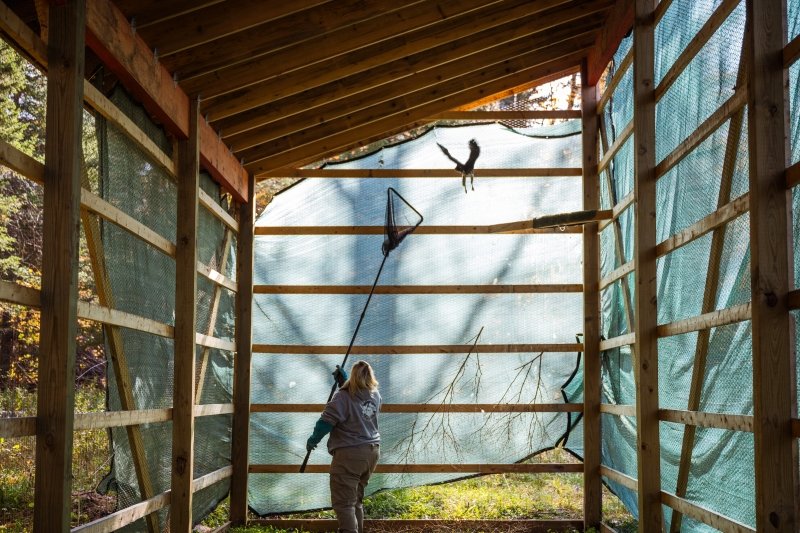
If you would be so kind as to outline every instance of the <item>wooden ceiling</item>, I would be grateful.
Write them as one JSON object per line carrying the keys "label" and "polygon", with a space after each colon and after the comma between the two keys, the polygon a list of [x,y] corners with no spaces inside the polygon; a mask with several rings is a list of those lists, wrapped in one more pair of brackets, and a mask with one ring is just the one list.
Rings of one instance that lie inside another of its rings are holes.
{"label": "wooden ceiling", "polygon": [[[575,70],[605,36],[624,2],[609,0],[293,0],[115,0],[115,5],[188,97],[199,97],[202,115],[249,172],[261,175],[308,163],[419,125],[432,116],[511,89],[531,85]],[[30,14],[34,0],[14,0],[5,2],[36,30],[36,17]]]}

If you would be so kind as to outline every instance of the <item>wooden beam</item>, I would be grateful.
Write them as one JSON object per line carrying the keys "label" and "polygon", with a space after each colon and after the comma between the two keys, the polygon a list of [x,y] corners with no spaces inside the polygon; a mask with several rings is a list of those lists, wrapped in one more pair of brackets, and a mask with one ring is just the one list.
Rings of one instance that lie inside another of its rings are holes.
{"label": "wooden beam", "polygon": [[[583,351],[583,344],[577,343],[575,344],[492,344],[470,345],[415,345],[353,346],[351,352],[355,355],[399,355],[422,354],[462,354],[477,350],[482,354],[495,353],[563,352],[567,353]],[[253,353],[290,354],[345,354],[348,346],[324,346],[253,344],[252,349]]]}
{"label": "wooden beam", "polygon": [[728,325],[744,321],[751,318],[751,305],[748,301],[748,303],[706,313],[696,316],[660,325],[657,328],[657,336],[661,338]]}
{"label": "wooden beam", "polygon": [[[86,23],[87,27],[86,44],[159,121],[176,137],[185,139],[189,132],[189,99],[158,60],[156,56],[136,33],[121,11],[108,0],[87,0]],[[218,135],[207,124],[201,123],[200,128],[201,158],[205,167],[218,182],[239,201],[246,196],[246,173],[238,161],[219,139]]]}
{"label": "wooden beam", "polygon": [[793,310],[800,309],[800,289],[794,289],[788,293],[787,300],[787,304],[789,309]]}
{"label": "wooden beam", "polygon": [[67,531],[70,526],[76,336],[77,330],[77,286],[80,198],[82,109],[82,92],[84,68],[84,44],[85,0],[70,0],[49,9],[50,41],[46,52],[50,69],[47,82],[47,115],[44,177],[42,283],[41,290],[42,300],[37,409],[36,468],[33,519],[33,532]]}
{"label": "wooden beam", "polygon": [[[375,473],[460,473],[483,474],[520,473],[583,473],[583,463],[522,463],[502,464],[393,464],[381,463],[375,469]],[[270,473],[298,473],[300,465],[288,464],[251,464],[248,472],[257,474]],[[310,474],[329,473],[331,465],[325,464],[308,464],[304,473]]]}
{"label": "wooden beam", "polygon": [[102,429],[119,427],[136,426],[143,424],[163,423],[172,420],[172,409],[167,408],[161,409],[131,410],[88,413],[76,413],[74,419],[74,431],[81,431]]}
{"label": "wooden beam", "polygon": [[635,261],[631,260],[617,268],[599,281],[599,290],[603,290],[612,284],[630,273],[635,271]]}
{"label": "wooden beam", "polygon": [[462,111],[473,110],[492,102],[516,95],[529,90],[579,73],[580,69],[579,65],[574,65],[559,71],[554,71],[546,75],[529,79],[516,86],[506,88],[496,92],[481,97],[466,104],[454,107],[451,111]]}
{"label": "wooden beam", "polygon": [[798,439],[800,438],[800,419],[793,419],[792,422],[792,434],[793,438]]}
{"label": "wooden beam", "polygon": [[616,404],[600,404],[600,412],[604,414],[609,414],[618,416],[635,417],[636,415],[635,405],[631,404],[630,405]]}
{"label": "wooden beam", "polygon": [[192,485],[192,491],[195,493],[200,491],[232,476],[232,466],[226,466],[193,480]]}
{"label": "wooden beam", "polygon": [[4,140],[0,140],[0,163],[15,172],[39,184],[44,184],[44,165],[16,148]]}
{"label": "wooden beam", "polygon": [[[481,226],[420,226],[415,231],[415,235],[462,235],[504,233],[527,234],[580,234],[583,230],[578,226],[566,227],[563,231],[558,228],[548,228],[536,229],[530,228],[531,221],[525,221],[521,223],[512,223],[514,227],[509,227],[505,224],[501,224]],[[254,235],[382,235],[384,231],[384,226],[256,226]]]}
{"label": "wooden beam", "polygon": [[[601,221],[598,226],[598,230],[601,231],[606,227],[616,221],[622,213],[630,207],[635,202],[635,196],[633,191],[631,191],[621,200],[614,205],[612,209],[612,215],[611,219]],[[624,258],[618,258],[618,262],[624,260]]]}
{"label": "wooden beam", "polygon": [[135,522],[140,519],[166,507],[170,502],[170,492],[167,491],[144,501],[72,529],[70,533],[110,533]]}
{"label": "wooden beam", "polygon": [[656,101],[659,101],[689,64],[714,34],[722,25],[734,9],[740,4],[741,0],[723,0],[703,25],[685,47],[681,53],[675,60],[656,87],[655,92]]}
{"label": "wooden beam", "polygon": [[685,499],[663,491],[660,496],[660,501],[674,510],[721,531],[728,533],[754,533],[756,530],[696,504],[692,503]]}
{"label": "wooden beam", "polygon": [[[559,71],[580,61],[584,54],[585,43],[572,43],[569,48],[560,48],[551,52],[556,56],[549,60],[543,55],[538,58],[525,56],[516,60],[511,60],[504,68],[496,67],[475,75],[468,76],[426,89],[420,94],[405,98],[399,103],[400,109],[394,109],[390,103],[381,104],[375,109],[364,110],[358,113],[357,121],[351,121],[352,126],[346,129],[341,123],[315,128],[314,140],[307,141],[288,138],[279,144],[261,159],[253,162],[246,167],[257,174],[298,163],[308,158],[318,158],[343,149],[358,139],[368,139],[374,136],[387,134],[394,129],[413,127],[415,121],[424,121],[425,117],[477,99],[484,94],[497,92],[505,87],[517,85],[523,80],[545,76],[548,72]],[[301,146],[287,150],[288,146],[298,142],[304,142]],[[558,58],[559,52],[567,54]]]}
{"label": "wooden beam", "polygon": [[687,410],[659,409],[659,420],[698,427],[714,428],[734,431],[753,432],[753,417],[748,415],[740,415],[720,413],[712,413]]}
{"label": "wooden beam", "polygon": [[788,143],[786,79],[782,56],[785,34],[786,6],[783,0],[746,0],[747,16],[752,25],[746,38],[749,79],[748,109],[751,273],[752,305],[754,439],[756,503],[756,529],[760,531],[781,532],[797,531],[800,526],[797,507],[798,495],[798,451],[796,441],[791,438],[791,421],[797,415],[793,327],[786,301],[793,278],[793,252],[789,245],[792,236],[791,197],[787,193],[783,174],[787,165]]}
{"label": "wooden beam", "polygon": [[[601,424],[599,407],[601,399],[600,337],[601,317],[599,291],[600,268],[599,264],[600,248],[597,222],[590,222],[583,225],[583,284],[584,346],[583,381],[584,385],[583,446],[583,459],[585,467],[583,499],[584,513],[584,529],[597,528],[602,520],[602,482],[599,471],[601,460]],[[596,85],[582,84],[581,91],[583,177],[583,210],[600,210],[600,196],[598,166],[599,149],[597,104],[598,98]],[[581,79],[588,79],[588,62],[582,62]]]}
{"label": "wooden beam", "polygon": [[36,435],[36,417],[32,416],[26,417],[0,418],[0,438],[16,438],[34,436]]}
{"label": "wooden beam", "polygon": [[[260,179],[273,177],[322,178],[332,179],[345,178],[460,178],[451,168],[433,169],[415,169],[411,168],[395,169],[378,169],[310,168],[299,168],[297,169],[283,169],[258,175]],[[487,178],[521,178],[544,177],[569,177],[582,175],[582,169],[578,167],[541,167],[537,168],[482,168],[476,169],[476,175],[482,179]]]}
{"label": "wooden beam", "polygon": [[796,36],[792,41],[787,44],[783,50],[783,60],[784,68],[787,69],[791,67],[800,57],[800,36]]}
{"label": "wooden beam", "polygon": [[748,211],[749,207],[749,195],[745,192],[743,195],[717,209],[717,210],[659,243],[656,248],[656,255],[659,257],[666,255],[687,244],[696,240],[704,235],[725,225]]}
{"label": "wooden beam", "polygon": [[256,202],[255,197],[255,179],[251,175],[248,187],[249,195],[248,202],[239,205],[239,220],[241,229],[237,241],[237,280],[241,287],[236,296],[236,353],[234,361],[233,395],[234,409],[232,432],[232,474],[230,504],[230,518],[233,525],[241,525],[247,523],[247,496],[249,457],[249,445],[251,366],[253,349],[252,340],[253,265],[254,257],[254,226]]}
{"label": "wooden beam", "polygon": [[599,172],[605,171],[622,146],[626,143],[633,133],[633,122],[631,121],[622,131],[609,148],[603,152],[602,158],[599,164]]}
{"label": "wooden beam", "polygon": [[[493,520],[470,520],[462,519],[454,520],[432,519],[366,519],[364,522],[366,531],[400,532],[423,531],[523,531],[529,533],[545,533],[574,531],[582,527],[582,520],[554,519],[550,520],[528,519]],[[256,526],[270,527],[282,530],[293,530],[326,533],[335,530],[338,525],[336,519],[252,519],[247,522]]]}
{"label": "wooden beam", "polygon": [[179,142],[179,163],[177,205],[175,321],[173,407],[171,498],[170,513],[170,531],[188,533],[192,528],[192,485],[194,466],[194,443],[195,367],[197,335],[196,331],[197,269],[197,243],[199,180],[199,105],[197,101],[192,101],[189,111],[189,139]]}
{"label": "wooden beam", "polygon": [[172,338],[174,331],[172,326],[144,317],[121,311],[108,307],[87,302],[79,301],[77,305],[78,318],[94,321],[111,326],[122,327],[148,333],[166,338]]}
{"label": "wooden beam", "polygon": [[199,195],[200,204],[227,226],[231,230],[238,233],[239,227],[238,222],[218,203],[207,193],[200,188]]}
{"label": "wooden beam", "polygon": [[736,112],[746,104],[747,96],[746,88],[740,86],[734,94],[727,100],[670,153],[661,160],[656,167],[656,177],[659,178],[664,175],[705,140]]}
{"label": "wooden beam", "polygon": [[634,332],[622,335],[604,340],[600,342],[600,351],[606,351],[617,348],[623,346],[627,346],[635,344],[636,340],[636,336]]}
{"label": "wooden beam", "polygon": [[[584,412],[584,404],[578,403],[524,404],[462,404],[410,403],[399,403],[397,404],[382,404],[381,409],[381,414],[396,413],[531,413],[536,412],[549,413],[572,412]],[[280,403],[276,404],[251,404],[248,409],[252,413],[320,413],[325,409],[325,404],[295,404]]]}
{"label": "wooden beam", "polygon": [[230,403],[223,404],[210,404],[194,405],[194,416],[196,417],[215,416],[229,414],[234,414],[234,404]]}
{"label": "wooden beam", "polygon": [[636,267],[635,315],[636,355],[635,367],[636,379],[637,451],[639,529],[640,533],[661,531],[663,527],[662,507],[659,498],[661,488],[660,461],[660,443],[658,413],[658,338],[656,332],[657,320],[656,225],[656,168],[654,72],[654,11],[657,0],[635,0],[635,15],[633,55],[634,129],[634,182],[635,194],[634,259]]}
{"label": "wooden beam", "polygon": [[463,120],[467,121],[490,120],[556,120],[581,119],[581,110],[576,109],[574,110],[541,110],[519,111],[452,111],[440,113],[431,116],[428,120],[435,121],[445,120],[454,121]]}
{"label": "wooden beam", "polygon": [[0,301],[31,307],[39,308],[41,305],[40,291],[36,289],[19,285],[15,283],[2,280],[0,280]]}
{"label": "wooden beam", "polygon": [[235,39],[238,33],[257,27],[264,33],[269,33],[267,23],[274,22],[268,26],[279,26],[284,22],[284,18],[292,14],[307,15],[307,10],[318,6],[329,10],[328,0],[294,0],[290,2],[272,2],[266,3],[256,0],[238,0],[235,7],[235,16],[232,12],[232,6],[225,2],[210,5],[194,11],[149,24],[143,28],[136,27],[146,42],[158,42],[158,55],[163,58],[197,46],[231,36]]}
{"label": "wooden beam", "polygon": [[601,465],[601,475],[606,477],[612,481],[621,485],[633,491],[638,491],[638,484],[637,480],[629,476],[611,468],[603,465]]}
{"label": "wooden beam", "polygon": [[225,1],[226,0],[172,0],[167,4],[159,0],[116,0],[115,4],[135,22],[135,27],[140,30],[161,21],[175,18]]}
{"label": "wooden beam", "polygon": [[587,59],[589,67],[586,83],[594,85],[598,82],[611,58],[617,50],[622,39],[631,29],[634,24],[634,4],[629,0],[617,0],[608,15],[600,33]]}
{"label": "wooden beam", "polygon": [[607,83],[601,96],[598,105],[598,113],[602,114],[608,102],[613,96],[616,89],[620,82],[624,77],[627,71],[631,66],[633,61],[633,50],[631,49],[623,58],[615,69],[610,81],[607,80]]}
{"label": "wooden beam", "polygon": [[29,26],[16,15],[12,9],[7,6],[4,2],[0,2],[0,32],[6,35],[14,45],[32,60],[35,64],[42,65],[47,65],[47,45],[31,30]]}
{"label": "wooden beam", "polygon": [[[366,126],[374,126],[392,118],[406,122],[423,121],[429,116],[470,100],[469,95],[491,86],[505,86],[516,83],[507,80],[520,78],[526,70],[559,58],[581,56],[590,41],[585,37],[579,36],[547,48],[537,50],[505,60],[455,78],[421,88],[400,96],[361,109],[339,119],[276,140],[262,147],[237,152],[246,162],[277,161],[271,168],[280,168],[305,157],[295,158],[284,152],[295,152],[303,154],[318,151],[317,146],[335,146],[337,136],[360,130]],[[257,173],[269,168],[256,168]]]}
{"label": "wooden beam", "polygon": [[355,95],[368,92],[377,97],[382,92],[397,94],[400,88],[420,87],[490,64],[485,58],[495,56],[500,49],[508,49],[507,58],[520,54],[522,42],[529,42],[528,52],[542,45],[545,34],[555,43],[568,37],[570,32],[574,35],[597,30],[596,13],[608,7],[608,0],[595,0],[577,5],[543,11],[547,3],[515,2],[498,10],[497,6],[488,6],[465,17],[458,17],[361,49],[324,63],[307,66],[238,90],[222,98],[212,100],[204,109],[213,121],[220,120],[218,127],[232,135],[267,124],[284,121],[287,117],[320,107],[320,114],[329,115],[336,108],[348,108]]}
{"label": "wooden beam", "polygon": [[[374,288],[374,294],[497,294],[506,293],[529,294],[564,293],[575,293],[583,291],[583,284],[538,284],[536,285],[379,285]],[[373,287],[369,285],[332,285],[316,286],[294,285],[253,285],[253,294],[369,294]]]}

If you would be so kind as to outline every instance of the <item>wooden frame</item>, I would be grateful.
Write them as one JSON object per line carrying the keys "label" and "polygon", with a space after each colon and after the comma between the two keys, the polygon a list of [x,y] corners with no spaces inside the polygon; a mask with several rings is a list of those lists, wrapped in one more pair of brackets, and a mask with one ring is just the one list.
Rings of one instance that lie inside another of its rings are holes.
{"label": "wooden frame", "polygon": [[[584,299],[583,305],[584,323],[584,353],[583,368],[584,398],[583,420],[584,480],[584,529],[597,528],[602,520],[602,482],[599,470],[601,462],[601,431],[600,412],[601,390],[600,347],[600,322],[601,318],[599,282],[600,274],[600,247],[597,221],[583,224],[583,277]],[[583,210],[600,210],[600,201],[598,165],[599,141],[599,124],[597,110],[597,85],[583,84],[581,92],[582,114]],[[581,80],[589,79],[589,64],[584,60],[581,72]]]}
{"label": "wooden frame", "polygon": [[636,356],[635,367],[636,383],[637,452],[639,523],[639,532],[660,532],[664,526],[660,501],[660,443],[658,413],[658,345],[656,331],[657,320],[656,227],[656,181],[657,175],[655,141],[655,95],[652,81],[654,77],[654,20],[655,0],[636,0],[633,49],[634,103],[634,118],[635,177],[634,184],[636,197],[634,242],[636,271],[635,311]]}
{"label": "wooden frame", "polygon": [[677,423],[690,426],[749,432],[753,432],[753,417],[748,415],[741,415],[684,410],[664,409],[659,409],[659,419],[663,421]]}
{"label": "wooden frame", "polygon": [[253,348],[252,339],[253,264],[254,258],[254,234],[253,229],[255,217],[255,178],[250,176],[248,202],[239,206],[240,233],[237,242],[237,280],[242,286],[236,297],[236,356],[234,362],[234,381],[233,400],[235,409],[232,430],[232,459],[233,469],[230,502],[230,520],[233,525],[245,524],[247,520],[247,480],[249,464],[249,443],[251,368]]}
{"label": "wooden frame", "polygon": [[600,413],[607,414],[619,416],[634,417],[636,416],[635,405],[615,404],[600,404]]}
{"label": "wooden frame", "polygon": [[70,520],[73,436],[74,380],[77,322],[77,278],[79,234],[82,114],[84,63],[85,0],[70,0],[49,9],[50,42],[47,51],[49,70],[47,85],[47,115],[44,176],[42,286],[42,304],[40,334],[39,377],[47,385],[38,391],[37,406],[36,470],[34,500],[33,532],[68,531]]}
{"label": "wooden frame", "polygon": [[755,533],[756,530],[728,518],[698,505],[692,503],[685,499],[666,492],[661,492],[660,497],[661,503],[670,507],[676,511],[724,532],[739,533]]}
{"label": "wooden frame", "polygon": [[636,479],[604,465],[601,465],[600,471],[602,476],[606,477],[615,482],[633,491],[638,491],[638,483]]}
{"label": "wooden frame", "polygon": [[760,531],[785,532],[796,531],[800,525],[797,507],[798,496],[797,443],[791,436],[791,420],[796,417],[795,373],[793,331],[786,301],[792,283],[790,239],[791,210],[784,180],[788,150],[785,70],[782,62],[786,2],[782,0],[746,0],[747,14],[751,27],[745,38],[749,77],[747,105],[748,112],[750,199],[750,223],[752,311],[754,427],[756,506],[756,528]]}
{"label": "wooden frame", "polygon": [[459,120],[470,121],[493,120],[503,121],[504,120],[560,120],[579,119],[583,116],[581,110],[532,110],[530,111],[454,111],[439,113],[430,117],[429,120],[433,121],[448,120],[452,121]]}

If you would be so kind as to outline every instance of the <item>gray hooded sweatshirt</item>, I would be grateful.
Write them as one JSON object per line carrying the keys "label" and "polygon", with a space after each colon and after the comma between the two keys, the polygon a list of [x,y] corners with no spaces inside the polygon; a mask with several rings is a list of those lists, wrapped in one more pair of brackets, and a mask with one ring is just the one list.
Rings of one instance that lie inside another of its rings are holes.
{"label": "gray hooded sweatshirt", "polygon": [[338,448],[368,444],[380,444],[380,434],[378,430],[378,415],[382,402],[381,396],[377,390],[373,391],[361,390],[353,396],[346,390],[337,390],[332,399],[326,406],[320,418],[333,426],[327,445],[331,455]]}

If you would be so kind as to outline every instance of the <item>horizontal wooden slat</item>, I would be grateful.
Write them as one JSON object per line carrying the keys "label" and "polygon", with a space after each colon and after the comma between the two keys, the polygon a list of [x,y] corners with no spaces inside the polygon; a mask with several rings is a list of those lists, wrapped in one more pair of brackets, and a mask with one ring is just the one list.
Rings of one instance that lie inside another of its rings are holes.
{"label": "horizontal wooden slat", "polygon": [[800,438],[800,419],[793,419],[792,422],[792,434],[794,438]]}
{"label": "horizontal wooden slat", "polygon": [[755,532],[755,530],[745,525],[705,508],[690,502],[684,498],[680,498],[673,494],[662,491],[660,494],[661,502],[684,515],[708,525],[723,532],[730,533],[748,533]]}
{"label": "horizontal wooden slat", "polygon": [[172,419],[172,408],[164,408],[162,409],[152,409],[129,411],[116,411],[85,413],[75,413],[74,427],[75,431],[80,431],[119,427],[166,422]]}
{"label": "horizontal wooden slat", "polygon": [[622,60],[614,73],[614,75],[604,89],[597,105],[598,114],[602,114],[606,105],[613,94],[620,81],[624,76],[626,72],[632,63],[633,59],[632,48]]}
{"label": "horizontal wooden slat", "polygon": [[712,14],[685,47],[681,53],[675,60],[672,65],[655,88],[655,95],[656,101],[659,101],[697,54],[705,45],[728,17],[733,10],[740,2],[740,0],[723,0]]}
{"label": "horizontal wooden slat", "polygon": [[734,113],[745,105],[747,97],[746,87],[738,87],[736,92],[702,123],[668,155],[656,165],[656,177],[659,178],[664,175],[715,131]]}
{"label": "horizontal wooden slat", "polygon": [[[499,520],[473,520],[459,519],[455,520],[435,519],[365,519],[365,531],[397,532],[458,531],[524,531],[528,533],[552,533],[564,531],[575,531],[583,528],[583,521],[578,519],[572,520],[563,520],[555,519],[551,520],[521,519]],[[338,523],[333,519],[249,519],[248,523],[256,526],[273,527],[280,530],[295,530],[307,532],[324,533],[336,530]]]}
{"label": "horizontal wooden slat", "polygon": [[[460,473],[483,474],[518,473],[570,473],[583,472],[583,465],[578,463],[492,464],[393,464],[379,463],[376,468],[375,473]],[[300,465],[286,464],[250,464],[249,473],[299,473]],[[325,464],[308,464],[304,473],[329,473],[331,465]]]}
{"label": "horizontal wooden slat", "polygon": [[30,156],[22,152],[4,140],[0,139],[0,164],[9,168],[26,178],[39,184],[43,184],[44,174],[44,165]]}
{"label": "horizontal wooden slat", "polygon": [[31,416],[31,417],[0,418],[0,438],[16,438],[36,435],[36,417]]}
{"label": "horizontal wooden slat", "polygon": [[215,471],[195,479],[192,482],[192,492],[195,493],[232,476],[233,467],[229,465],[221,468]]}
{"label": "horizontal wooden slat", "polygon": [[631,490],[638,491],[637,480],[631,477],[607,466],[601,465],[600,470],[601,475],[606,477],[612,481],[617,483]]}
{"label": "horizontal wooden slat", "polygon": [[631,260],[617,268],[606,276],[600,280],[599,287],[601,291],[623,277],[635,270],[635,264],[633,260]]}
{"label": "horizontal wooden slat", "polygon": [[[464,235],[502,233],[512,234],[582,234],[582,227],[578,226],[567,227],[563,229],[553,228],[532,229],[530,220],[519,222],[479,226],[444,226],[422,225],[415,230],[414,235]],[[295,235],[383,235],[385,226],[255,226],[255,235],[280,235],[284,236]]]}
{"label": "horizontal wooden slat", "polygon": [[0,280],[0,301],[36,308],[39,308],[41,304],[40,294],[39,290],[19,285],[11,282]]}
{"label": "horizontal wooden slat", "polygon": [[784,174],[786,182],[787,189],[790,189],[800,184],[800,162],[797,162],[786,169]]}
{"label": "horizontal wooden slat", "polygon": [[197,266],[197,272],[216,284],[225,288],[233,292],[237,292],[238,286],[236,282],[227,277],[215,270],[210,268],[202,263],[198,261]]}
{"label": "horizontal wooden slat", "polygon": [[[358,169],[325,168],[321,169],[284,169],[258,175],[259,179],[266,179],[274,177],[283,178],[293,177],[300,178],[388,178],[460,178],[460,174],[451,168],[445,169],[416,169],[412,168],[396,169]],[[519,178],[542,177],[561,177],[582,176],[582,169],[573,167],[554,168],[475,168],[475,178]]]}
{"label": "horizontal wooden slat", "polygon": [[118,511],[104,517],[82,525],[71,530],[72,533],[109,533],[117,530],[136,521],[153,512],[164,508],[169,505],[171,492],[167,491],[142,502]]}
{"label": "horizontal wooden slat", "polygon": [[786,45],[783,51],[783,60],[784,68],[788,68],[792,66],[797,60],[800,56],[800,36],[796,36],[793,40]]}
{"label": "horizontal wooden slat", "polygon": [[206,404],[196,405],[194,408],[194,416],[196,417],[211,416],[227,414],[232,414],[234,411],[234,407],[232,403],[227,403],[223,404]]}
{"label": "horizontal wooden slat", "polygon": [[631,191],[612,208],[612,219],[601,221],[598,226],[598,231],[601,231],[616,220],[627,209],[635,202],[635,195],[634,191]]}
{"label": "horizontal wooden slat", "polygon": [[98,215],[104,219],[111,222],[171,257],[175,257],[175,244],[121,210],[88,190],[82,188],[81,193],[81,204],[85,209]]}
{"label": "horizontal wooden slat", "polygon": [[600,404],[600,412],[603,413],[619,416],[634,417],[636,416],[636,412],[635,405],[629,404]]}
{"label": "horizontal wooden slat", "polygon": [[431,121],[440,120],[538,120],[581,119],[581,110],[532,110],[530,111],[450,111],[437,114],[430,117]]}
{"label": "horizontal wooden slat", "polygon": [[197,344],[205,347],[227,351],[235,351],[236,347],[234,342],[206,335],[200,333],[196,333],[196,342]]}
{"label": "horizontal wooden slat", "polygon": [[800,289],[794,289],[788,293],[788,307],[793,310],[800,309]]}
{"label": "horizontal wooden slat", "polygon": [[[532,285],[380,285],[375,287],[374,294],[421,294],[425,295],[442,294],[480,294],[523,293],[533,294],[548,293],[571,293],[582,292],[583,288],[582,284],[534,284]],[[253,285],[254,294],[369,294],[372,287],[368,285]]]}
{"label": "horizontal wooden slat", "polygon": [[171,326],[140,316],[87,302],[79,301],[77,311],[78,317],[84,319],[127,328],[148,333],[167,338],[173,338],[175,329]]}
{"label": "horizontal wooden slat", "polygon": [[201,189],[199,191],[199,203],[208,210],[228,227],[235,232],[238,232],[239,228],[238,222],[218,203],[207,193]]}
{"label": "horizontal wooden slat", "polygon": [[126,115],[112,102],[106,97],[87,80],[84,83],[84,100],[102,116],[120,129],[127,136],[158,165],[174,179],[176,175],[176,163],[165,153]]}
{"label": "horizontal wooden slat", "polygon": [[623,346],[630,345],[634,344],[636,340],[635,333],[627,333],[629,334],[622,335],[605,340],[601,340],[600,345],[600,351],[606,351]]}
{"label": "horizontal wooden slat", "polygon": [[749,210],[749,195],[746,193],[741,196],[691,225],[664,240],[656,246],[656,253],[657,257],[661,257],[687,244],[728,223]]}
{"label": "horizontal wooden slat", "polygon": [[746,415],[739,415],[668,409],[659,409],[659,420],[687,425],[702,427],[749,432],[753,432],[753,417]]}
{"label": "horizontal wooden slat", "polygon": [[621,148],[631,136],[633,132],[633,121],[631,120],[614,141],[613,143],[603,155],[598,165],[598,173],[606,170],[610,163],[617,154]]}
{"label": "horizontal wooden slat", "polygon": [[[350,353],[354,355],[394,355],[427,354],[461,354],[475,352],[483,354],[492,353],[564,352],[574,352],[583,351],[583,344],[486,344],[474,345],[470,344],[460,345],[393,345],[353,346]],[[254,344],[252,348],[253,353],[290,354],[346,354],[348,346],[323,346]]]}
{"label": "horizontal wooden slat", "polygon": [[[583,412],[583,403],[526,404],[412,404],[408,404],[381,404],[381,413],[436,413],[440,412],[455,413],[480,413],[493,412],[508,413],[549,412],[555,413],[566,412]],[[326,404],[251,404],[250,413],[321,413],[324,409]]]}
{"label": "horizontal wooden slat", "polygon": [[612,527],[604,522],[601,522],[600,527],[600,533],[617,533],[617,531]]}
{"label": "horizontal wooden slat", "polygon": [[722,310],[715,311],[698,316],[669,323],[658,326],[657,333],[659,337],[664,337],[723,326],[749,320],[751,316],[751,305],[750,302]]}

